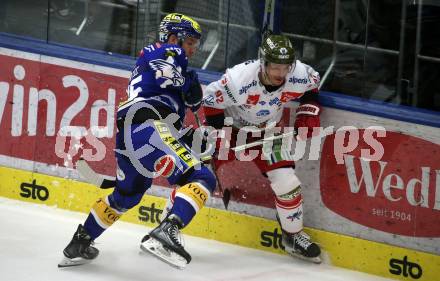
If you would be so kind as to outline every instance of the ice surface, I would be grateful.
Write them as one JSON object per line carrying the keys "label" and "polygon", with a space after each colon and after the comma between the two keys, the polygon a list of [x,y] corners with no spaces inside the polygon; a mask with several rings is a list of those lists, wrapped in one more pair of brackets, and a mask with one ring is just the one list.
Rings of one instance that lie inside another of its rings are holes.
{"label": "ice surface", "polygon": [[194,237],[185,236],[185,246],[192,256],[192,261],[185,270],[175,269],[153,257],[143,254],[139,248],[140,241],[148,229],[142,226],[123,222],[118,222],[97,239],[95,246],[100,249],[100,256],[90,264],[76,267],[59,269],[56,264],[62,259],[62,251],[69,241],[78,224],[83,222],[87,215],[45,206],[7,199],[0,197],[0,272],[1,280],[22,281],[76,281],[80,280],[103,281],[163,281],[174,280],[197,281],[237,281],[241,280],[252,281],[310,281],[314,280],[327,281],[342,281],[349,280],[364,281],[391,280],[323,264],[317,265],[285,256]]}

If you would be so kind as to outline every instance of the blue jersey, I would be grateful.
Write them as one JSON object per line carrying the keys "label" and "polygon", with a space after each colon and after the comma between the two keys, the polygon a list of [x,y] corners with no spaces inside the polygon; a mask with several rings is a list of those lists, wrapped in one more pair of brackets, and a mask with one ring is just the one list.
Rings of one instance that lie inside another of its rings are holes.
{"label": "blue jersey", "polygon": [[185,78],[188,64],[188,60],[183,49],[179,45],[155,43],[148,46],[144,47],[140,55],[132,72],[127,91],[128,99],[118,107],[118,119],[125,116],[131,106],[137,102],[142,101],[155,106],[165,106],[171,109],[171,111],[178,114],[183,121],[185,113],[185,107],[181,92],[189,89],[190,80]]}

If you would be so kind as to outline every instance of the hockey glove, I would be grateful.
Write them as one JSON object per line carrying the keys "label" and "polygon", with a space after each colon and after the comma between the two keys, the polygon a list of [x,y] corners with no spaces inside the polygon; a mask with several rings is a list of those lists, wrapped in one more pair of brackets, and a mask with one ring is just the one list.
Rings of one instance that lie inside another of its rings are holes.
{"label": "hockey glove", "polygon": [[[301,104],[296,110],[296,119],[294,125],[294,127],[300,139],[304,139],[309,138],[312,136],[314,126],[315,127],[320,127],[320,116],[321,108],[318,104],[314,103],[308,103],[306,104]],[[298,128],[307,128],[307,130]],[[307,134],[304,133],[307,132]]]}
{"label": "hockey glove", "polygon": [[188,79],[190,84],[188,90],[183,92],[183,98],[185,105],[189,108],[194,112],[196,112],[200,107],[202,102],[203,94],[201,86],[198,77],[197,73],[193,70],[189,71],[187,71],[186,79]]}

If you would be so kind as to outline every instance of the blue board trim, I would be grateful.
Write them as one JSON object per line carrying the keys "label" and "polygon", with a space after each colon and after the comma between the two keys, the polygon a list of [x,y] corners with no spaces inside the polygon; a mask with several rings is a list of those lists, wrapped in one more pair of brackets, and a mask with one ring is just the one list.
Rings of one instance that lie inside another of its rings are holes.
{"label": "blue board trim", "polygon": [[394,104],[375,100],[369,100],[337,93],[321,91],[320,96],[320,103],[325,106],[359,113],[377,116],[385,118],[408,122],[440,128],[440,112],[407,106]]}
{"label": "blue board trim", "polygon": [[101,51],[67,45],[56,43],[47,43],[46,41],[28,37],[9,34],[0,32],[0,47],[8,48],[27,52],[50,56],[71,60],[104,66],[126,70],[131,70],[135,62],[135,58],[128,56]]}
{"label": "blue board trim", "polygon": [[[135,63],[135,58],[129,56],[111,53],[56,43],[47,42],[43,40],[0,32],[0,46],[7,48],[39,54],[72,60],[130,71]],[[383,102],[374,100],[369,100],[337,93],[321,91],[320,96],[320,101],[323,106],[381,117],[440,128],[440,112]],[[221,73],[197,69],[201,83],[208,84],[213,81],[217,80],[221,77]]]}

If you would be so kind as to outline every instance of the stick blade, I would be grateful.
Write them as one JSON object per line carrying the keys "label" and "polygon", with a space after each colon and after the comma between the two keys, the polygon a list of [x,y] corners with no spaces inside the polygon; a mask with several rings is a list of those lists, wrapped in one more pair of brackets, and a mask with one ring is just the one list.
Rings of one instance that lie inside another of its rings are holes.
{"label": "stick blade", "polygon": [[116,186],[116,181],[114,180],[110,180],[106,179],[100,175],[95,172],[84,159],[80,158],[82,159],[78,160],[76,164],[78,172],[86,179],[86,181],[94,185],[103,189],[105,189],[112,188]]}
{"label": "stick blade", "polygon": [[231,194],[229,189],[226,189],[223,191],[223,195],[222,200],[224,204],[226,210],[228,209],[229,201],[230,203]]}

